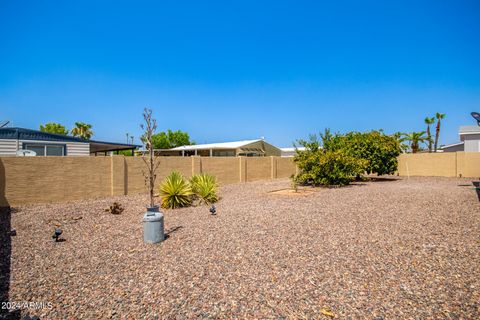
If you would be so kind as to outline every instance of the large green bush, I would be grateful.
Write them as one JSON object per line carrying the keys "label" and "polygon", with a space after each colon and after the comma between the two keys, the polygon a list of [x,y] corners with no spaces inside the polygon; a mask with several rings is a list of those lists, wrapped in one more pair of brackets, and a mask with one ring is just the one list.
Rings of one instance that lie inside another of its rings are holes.
{"label": "large green bush", "polygon": [[320,134],[321,142],[315,135],[311,135],[309,140],[299,140],[298,145],[305,147],[304,151],[298,151],[294,160],[300,170],[299,176],[295,177],[301,183],[317,185],[345,185],[364,174],[376,173],[377,175],[392,174],[397,170],[397,158],[401,151],[399,142],[395,137],[386,135],[381,131],[373,131],[364,133],[356,132],[351,132],[344,135],[338,134],[333,134],[327,129],[324,134]]}
{"label": "large green bush", "polygon": [[336,186],[347,185],[357,177],[363,173],[367,164],[365,160],[353,157],[347,154],[343,149],[335,150],[328,150],[320,148],[316,150],[311,150],[299,151],[294,160],[299,167],[300,173],[294,178],[302,184]]}
{"label": "large green bush", "polygon": [[351,132],[342,137],[345,141],[343,146],[348,154],[354,157],[364,159],[368,161],[365,171],[369,174],[375,174],[379,175],[392,174],[397,170],[398,164],[397,158],[401,152],[400,144],[396,138],[385,134],[381,131],[373,131],[364,133],[356,132]]}

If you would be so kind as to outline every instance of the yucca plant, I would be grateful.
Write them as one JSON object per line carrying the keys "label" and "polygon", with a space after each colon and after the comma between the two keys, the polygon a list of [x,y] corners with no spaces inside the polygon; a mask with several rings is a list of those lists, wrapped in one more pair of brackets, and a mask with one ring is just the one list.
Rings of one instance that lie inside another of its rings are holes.
{"label": "yucca plant", "polygon": [[189,183],[179,171],[174,171],[169,174],[160,185],[160,194],[162,197],[161,204],[163,208],[175,208],[187,206],[191,203],[193,194],[191,187]]}
{"label": "yucca plant", "polygon": [[195,194],[198,199],[200,203],[210,204],[214,203],[218,201],[218,194],[217,196],[218,185],[216,177],[207,173],[203,173],[199,174],[193,175],[190,181],[193,193]]}

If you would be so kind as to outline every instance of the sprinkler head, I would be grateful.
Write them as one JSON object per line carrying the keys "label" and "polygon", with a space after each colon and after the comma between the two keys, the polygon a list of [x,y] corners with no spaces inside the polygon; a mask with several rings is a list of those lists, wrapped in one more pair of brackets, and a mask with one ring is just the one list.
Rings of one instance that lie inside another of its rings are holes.
{"label": "sprinkler head", "polygon": [[212,206],[209,210],[211,214],[212,215],[216,215],[216,208],[213,204]]}
{"label": "sprinkler head", "polygon": [[62,234],[62,230],[58,228],[56,228],[53,235],[52,236],[53,239],[55,239],[55,242],[58,242],[58,240],[61,234]]}

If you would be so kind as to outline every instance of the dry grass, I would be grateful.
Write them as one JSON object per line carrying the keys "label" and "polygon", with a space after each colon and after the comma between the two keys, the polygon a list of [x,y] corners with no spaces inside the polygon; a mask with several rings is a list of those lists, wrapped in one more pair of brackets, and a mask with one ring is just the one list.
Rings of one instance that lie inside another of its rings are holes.
{"label": "dry grass", "polygon": [[[458,185],[472,182],[465,179],[430,178],[414,178],[409,180],[396,180],[359,183],[349,187],[334,189],[322,189],[303,197],[272,195],[267,192],[289,188],[289,180],[231,185],[222,188],[217,216],[209,216],[208,207],[183,208],[165,213],[166,228],[170,231],[169,238],[160,245],[143,245],[141,220],[147,199],[141,195],[71,203],[19,207],[12,215],[12,227],[17,229],[17,236],[12,237],[11,279],[9,297],[10,301],[52,302],[53,308],[29,312],[47,319],[74,318],[257,318],[330,318],[325,312],[332,312],[340,319],[381,318],[388,319],[479,319],[480,283],[480,203],[473,188]],[[53,243],[51,237],[55,223],[63,226],[65,242]],[[114,201],[121,203],[125,210],[121,215],[108,214],[103,210]]]}

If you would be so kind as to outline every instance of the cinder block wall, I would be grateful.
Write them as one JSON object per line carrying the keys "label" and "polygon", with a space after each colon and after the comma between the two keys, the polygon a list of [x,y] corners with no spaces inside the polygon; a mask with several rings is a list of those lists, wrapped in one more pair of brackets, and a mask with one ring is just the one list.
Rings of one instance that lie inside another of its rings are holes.
{"label": "cinder block wall", "polygon": [[[146,169],[144,161],[139,157],[112,156],[113,157],[0,157],[0,206],[11,206],[23,204],[57,202],[105,197],[113,195],[125,195],[146,192],[144,173]],[[269,157],[256,158],[238,157],[160,157],[157,172],[157,186],[171,171],[176,170],[189,177],[196,173],[207,172],[216,176],[221,184],[235,183],[288,177],[295,173],[295,166],[291,158]]]}
{"label": "cinder block wall", "polygon": [[[110,157],[0,157],[0,206],[17,205],[35,203],[56,202],[140,193],[146,192],[145,181],[143,173],[146,169],[144,161],[139,157],[112,156]],[[287,178],[296,173],[296,167],[291,158],[271,157],[161,157],[157,173],[157,185],[173,170],[178,170],[187,177],[196,173],[207,172],[217,176],[220,183],[224,184],[283,178]],[[480,177],[480,153],[456,152],[458,153],[442,153],[402,154],[399,158],[398,175],[406,176]]]}
{"label": "cinder block wall", "polygon": [[447,152],[443,153],[431,153],[403,154],[398,157],[398,172],[400,176],[431,176],[454,177],[480,177],[480,153],[476,152]]}

